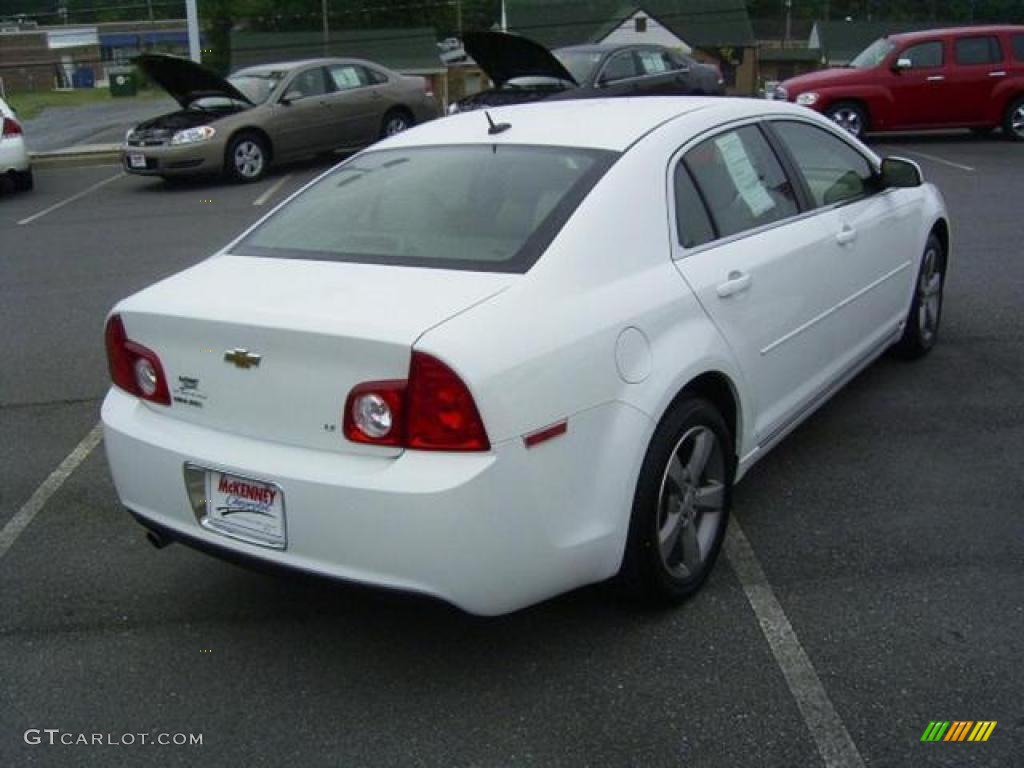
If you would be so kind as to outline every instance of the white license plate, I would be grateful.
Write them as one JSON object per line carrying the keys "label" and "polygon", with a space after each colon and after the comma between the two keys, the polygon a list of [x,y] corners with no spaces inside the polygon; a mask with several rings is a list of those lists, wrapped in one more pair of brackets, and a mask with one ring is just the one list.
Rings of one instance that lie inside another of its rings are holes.
{"label": "white license plate", "polygon": [[284,549],[287,543],[285,512],[283,490],[275,483],[208,470],[205,479],[206,490],[205,497],[206,513],[201,522],[204,527],[227,536],[263,546]]}
{"label": "white license plate", "polygon": [[130,153],[128,157],[130,167],[145,169],[146,167],[146,158],[144,154],[140,153]]}

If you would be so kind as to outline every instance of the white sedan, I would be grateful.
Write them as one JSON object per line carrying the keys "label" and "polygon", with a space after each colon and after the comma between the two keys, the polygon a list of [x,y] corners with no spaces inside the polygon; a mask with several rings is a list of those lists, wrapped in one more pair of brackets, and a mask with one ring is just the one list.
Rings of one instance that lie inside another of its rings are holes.
{"label": "white sedan", "polygon": [[950,248],[949,220],[941,196],[909,161],[879,158],[825,118],[793,105],[751,99],[649,98],[542,103],[477,112],[427,124],[375,145],[314,180],[217,255],[118,303],[107,320],[106,341],[113,383],[102,410],[108,458],[119,497],[159,546],[175,539],[228,558],[256,560],[342,579],[434,595],[477,614],[500,614],[615,575],[639,596],[672,603],[692,594],[707,577],[723,542],[733,484],[774,445],[859,371],[892,346],[906,357],[921,356],[936,342]]}
{"label": "white sedan", "polygon": [[4,101],[0,98],[0,177],[6,177],[12,182],[15,189],[25,191],[33,189],[33,177],[28,150],[24,138],[22,127],[14,112]]}

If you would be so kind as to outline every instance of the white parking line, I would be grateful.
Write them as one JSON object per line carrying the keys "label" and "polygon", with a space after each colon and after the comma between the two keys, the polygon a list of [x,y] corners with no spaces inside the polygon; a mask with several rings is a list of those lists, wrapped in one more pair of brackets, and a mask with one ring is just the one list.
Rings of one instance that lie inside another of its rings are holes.
{"label": "white parking line", "polygon": [[283,186],[286,181],[290,178],[291,174],[285,174],[267,190],[256,199],[253,203],[254,206],[262,206]]}
{"label": "white parking line", "polygon": [[944,165],[969,172],[973,172],[977,169],[973,167],[950,161],[941,157],[914,150],[900,150],[908,154],[918,156]]}
{"label": "white parking line", "polygon": [[17,222],[20,225],[28,224],[81,198],[101,187],[126,175],[122,172],[96,183],[82,191],[51,206],[39,212]]}
{"label": "white parking line", "polygon": [[765,637],[823,760],[826,768],[864,768],[864,761],[846,728],[831,702],[809,658],[800,643],[787,617],[778,601],[752,548],[735,517],[730,522],[725,544],[726,555],[741,584]]}
{"label": "white parking line", "polygon": [[88,456],[102,438],[102,426],[98,422],[84,438],[36,490],[27,502],[23,505],[0,531],[0,559],[4,556],[16,540],[52,496],[75,470]]}

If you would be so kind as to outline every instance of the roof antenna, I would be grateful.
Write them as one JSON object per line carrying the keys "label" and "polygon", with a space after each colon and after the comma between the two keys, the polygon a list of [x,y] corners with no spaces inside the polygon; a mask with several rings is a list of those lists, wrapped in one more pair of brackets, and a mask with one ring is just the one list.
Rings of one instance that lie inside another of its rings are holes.
{"label": "roof antenna", "polygon": [[512,127],[509,123],[500,123],[496,124],[491,117],[489,112],[484,111],[490,127],[488,131],[489,135],[496,135],[508,130]]}

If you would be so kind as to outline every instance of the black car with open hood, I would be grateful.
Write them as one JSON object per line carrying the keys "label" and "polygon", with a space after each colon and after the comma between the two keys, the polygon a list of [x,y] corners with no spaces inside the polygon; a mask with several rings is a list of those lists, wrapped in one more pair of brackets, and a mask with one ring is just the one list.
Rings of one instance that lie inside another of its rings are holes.
{"label": "black car with open hood", "polygon": [[466,97],[452,104],[448,112],[458,112],[487,107],[552,99],[598,98],[624,96],[667,95],[716,95],[722,93],[722,79],[716,68],[698,62],[685,54],[656,45],[625,45],[597,44],[566,47],[551,51],[538,43],[518,35],[500,32],[467,33],[463,41],[464,49],[493,83],[494,87]]}

